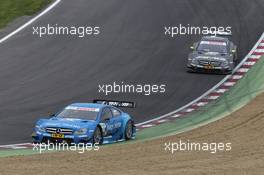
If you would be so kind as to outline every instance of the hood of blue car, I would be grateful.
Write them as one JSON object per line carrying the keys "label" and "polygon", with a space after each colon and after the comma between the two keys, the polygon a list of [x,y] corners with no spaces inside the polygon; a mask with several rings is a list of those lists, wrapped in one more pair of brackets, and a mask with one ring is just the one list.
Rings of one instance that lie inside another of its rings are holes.
{"label": "hood of blue car", "polygon": [[59,118],[53,118],[49,119],[42,119],[37,122],[37,124],[41,126],[43,128],[51,127],[58,128],[64,128],[76,130],[83,128],[88,128],[92,129],[92,127],[94,127],[96,123],[95,121],[87,120],[77,119]]}

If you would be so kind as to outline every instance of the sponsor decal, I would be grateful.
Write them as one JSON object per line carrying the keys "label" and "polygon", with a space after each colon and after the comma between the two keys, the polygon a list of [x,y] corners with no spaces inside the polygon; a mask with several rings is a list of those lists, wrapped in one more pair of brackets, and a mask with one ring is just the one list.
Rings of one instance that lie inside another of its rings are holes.
{"label": "sponsor decal", "polygon": [[225,46],[228,44],[226,42],[216,41],[201,41],[200,44],[211,45]]}
{"label": "sponsor decal", "polygon": [[68,106],[67,108],[66,106],[66,109],[73,110],[86,111],[95,112],[99,112],[100,109],[99,108],[95,108],[81,107],[72,106]]}

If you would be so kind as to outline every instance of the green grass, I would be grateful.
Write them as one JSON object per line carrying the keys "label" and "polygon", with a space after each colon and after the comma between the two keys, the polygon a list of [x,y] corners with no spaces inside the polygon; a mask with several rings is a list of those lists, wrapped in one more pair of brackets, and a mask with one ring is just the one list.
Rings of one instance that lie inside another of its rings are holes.
{"label": "green grass", "polygon": [[52,1],[53,0],[0,0],[0,28],[2,28],[4,27],[10,22],[18,17],[23,16],[28,16],[32,15],[43,8],[44,7]]}

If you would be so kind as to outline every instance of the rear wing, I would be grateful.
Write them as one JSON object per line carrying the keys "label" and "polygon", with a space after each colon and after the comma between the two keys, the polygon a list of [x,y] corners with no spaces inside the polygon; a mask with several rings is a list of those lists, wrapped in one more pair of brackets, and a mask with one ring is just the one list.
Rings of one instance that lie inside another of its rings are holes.
{"label": "rear wing", "polygon": [[136,103],[127,101],[122,101],[106,100],[102,100],[96,99],[92,101],[94,102],[93,103],[103,104],[117,107],[131,108],[135,108],[136,107]]}

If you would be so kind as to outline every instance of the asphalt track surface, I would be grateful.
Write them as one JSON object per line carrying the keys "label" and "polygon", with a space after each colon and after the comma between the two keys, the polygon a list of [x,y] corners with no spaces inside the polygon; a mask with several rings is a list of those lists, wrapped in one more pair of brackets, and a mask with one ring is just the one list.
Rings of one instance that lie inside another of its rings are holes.
{"label": "asphalt track surface", "polygon": [[[170,112],[188,103],[212,87],[222,79],[224,75],[188,74],[185,70],[186,58],[189,51],[189,46],[201,36],[181,36],[171,39],[164,35],[164,26],[178,26],[179,24],[203,26],[232,26],[232,40],[239,46],[239,58],[242,59],[252,47],[264,29],[264,24],[260,21],[264,21],[264,4],[262,0],[181,0],[153,0],[149,1],[143,0],[110,0],[106,1],[100,0],[63,0],[60,4],[33,24],[7,41],[0,45],[0,144],[17,143],[30,141],[30,134],[35,121],[50,112],[54,112],[66,105],[73,102],[86,102],[98,98],[135,101],[139,106],[135,109],[127,111],[132,114],[138,123]],[[99,36],[82,39],[75,37],[58,36],[39,38],[32,35],[32,26],[44,26],[48,24],[56,24],[68,26],[86,26],[93,25],[101,27],[101,32]],[[98,85],[119,82],[123,81],[129,84],[166,84],[166,93],[148,96],[137,94],[114,94],[106,96],[98,93]]]}

